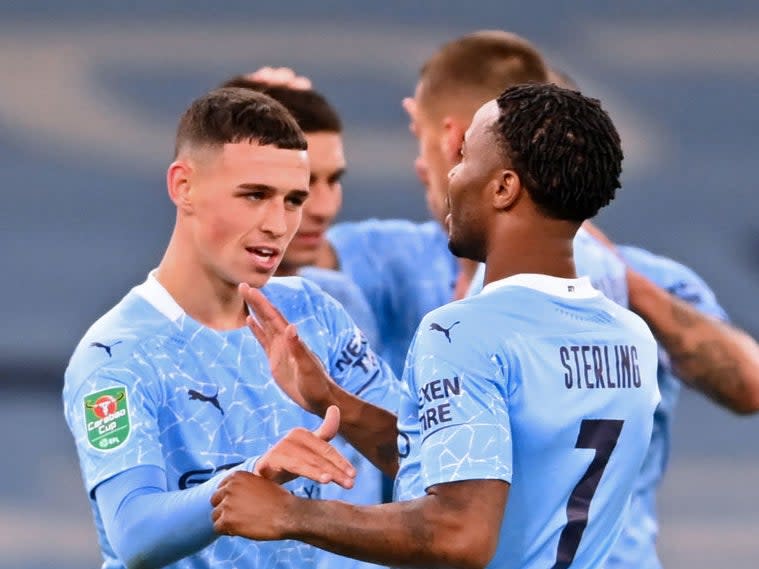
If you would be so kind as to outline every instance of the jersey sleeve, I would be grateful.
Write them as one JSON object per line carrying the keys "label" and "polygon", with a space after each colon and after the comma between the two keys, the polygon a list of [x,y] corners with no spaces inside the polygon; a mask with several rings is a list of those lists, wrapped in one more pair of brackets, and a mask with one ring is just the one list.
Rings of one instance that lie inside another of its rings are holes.
{"label": "jersey sleeve", "polygon": [[682,300],[689,303],[702,313],[724,321],[730,321],[727,313],[719,303],[715,294],[705,281],[694,271],[688,267],[678,262],[663,256],[656,255],[646,250],[629,246],[621,246],[620,251],[627,263],[635,270],[672,294]]}
{"label": "jersey sleeve", "polygon": [[475,479],[498,479],[511,483],[512,463],[511,432],[508,407],[508,387],[501,357],[488,353],[483,335],[488,333],[478,328],[477,318],[460,310],[448,312],[445,308],[429,314],[421,323],[407,362],[404,378],[408,394],[418,402],[418,424],[410,430],[411,437],[408,443],[418,457],[421,482],[425,489],[436,484]]}
{"label": "jersey sleeve", "polygon": [[365,335],[340,304],[316,286],[310,283],[306,285],[317,309],[317,313],[321,314],[328,335],[326,368],[332,378],[345,390],[373,404],[395,412],[398,398],[398,381],[387,363],[378,356],[369,344]]}
{"label": "jersey sleeve", "polygon": [[141,358],[136,355],[128,362],[116,363],[99,368],[83,380],[75,376],[77,371],[67,370],[64,392],[64,411],[67,423],[74,437],[84,481],[88,492],[92,492],[99,484],[113,476],[136,466],[149,465],[165,470],[165,465],[161,450],[157,420],[157,409],[160,404],[157,394],[152,392],[149,386],[158,381],[152,368]]}

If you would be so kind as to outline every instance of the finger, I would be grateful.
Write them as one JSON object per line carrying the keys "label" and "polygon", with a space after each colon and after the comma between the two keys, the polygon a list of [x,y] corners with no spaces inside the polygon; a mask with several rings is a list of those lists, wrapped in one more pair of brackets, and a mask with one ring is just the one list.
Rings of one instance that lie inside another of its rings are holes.
{"label": "finger", "polygon": [[298,76],[293,79],[290,83],[290,87],[297,90],[308,90],[312,88],[312,84],[311,80],[307,78],[302,76]]}
{"label": "finger", "polygon": [[278,332],[283,332],[289,323],[275,307],[271,303],[259,289],[250,286],[245,283],[241,283],[238,289],[245,300],[249,305],[261,323],[263,327],[269,327]]}
{"label": "finger", "polygon": [[284,471],[291,474],[296,477],[305,477],[318,483],[325,484],[333,482],[345,488],[350,488],[354,485],[355,473],[355,468],[336,451],[336,456],[343,460],[347,466],[341,467],[330,460],[323,454],[317,451],[309,454],[301,453],[298,459],[291,462],[283,466]]}
{"label": "finger", "polygon": [[267,352],[270,344],[270,337],[266,332],[252,316],[246,316],[246,323],[249,328],[255,337],[264,349]]}
{"label": "finger", "polygon": [[221,516],[223,511],[222,508],[214,506],[213,510],[211,515],[212,521],[216,522]]}
{"label": "finger", "polygon": [[312,433],[320,439],[327,442],[333,439],[338,433],[340,422],[340,411],[338,407],[334,405],[328,407],[326,412],[322,424]]}
{"label": "finger", "polygon": [[[351,462],[347,459],[333,446],[327,442],[319,438],[312,433],[306,430],[297,433],[292,442],[300,447],[297,452],[297,456],[288,457],[295,463],[301,459],[307,464],[316,465],[323,468],[327,473],[342,475],[353,478],[357,472]],[[297,468],[297,463],[292,466]]]}
{"label": "finger", "polygon": [[225,493],[221,487],[221,486],[214,493],[211,498],[210,504],[214,507],[215,507],[219,505],[222,501],[225,494]]}
{"label": "finger", "polygon": [[[285,334],[291,353],[298,361],[300,365],[307,363],[317,366],[324,371],[324,367],[319,359],[301,339],[298,333],[295,325],[289,324],[285,330]],[[331,380],[332,379],[327,376]]]}

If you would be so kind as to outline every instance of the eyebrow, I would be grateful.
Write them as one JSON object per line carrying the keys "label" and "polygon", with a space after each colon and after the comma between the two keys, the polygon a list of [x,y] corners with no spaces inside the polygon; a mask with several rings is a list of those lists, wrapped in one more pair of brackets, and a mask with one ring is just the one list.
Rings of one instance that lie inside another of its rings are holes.
{"label": "eyebrow", "polygon": [[[264,184],[245,183],[238,185],[239,190],[240,189],[252,191],[261,191],[269,193],[276,193],[280,190],[272,186]],[[286,191],[287,194],[296,194],[305,196],[309,195],[309,190],[301,188],[294,188]]]}

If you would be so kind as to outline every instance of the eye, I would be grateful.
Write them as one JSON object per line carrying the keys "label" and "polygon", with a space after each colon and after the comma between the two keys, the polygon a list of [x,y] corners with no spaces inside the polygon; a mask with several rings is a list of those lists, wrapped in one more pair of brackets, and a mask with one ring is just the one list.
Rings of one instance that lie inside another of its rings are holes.
{"label": "eye", "polygon": [[290,196],[286,198],[286,201],[291,205],[295,207],[300,207],[303,205],[306,200],[307,196],[303,196],[297,195],[295,196]]}
{"label": "eye", "polygon": [[245,194],[244,195],[245,198],[254,201],[259,201],[265,199],[266,195],[266,193],[262,191],[252,191]]}

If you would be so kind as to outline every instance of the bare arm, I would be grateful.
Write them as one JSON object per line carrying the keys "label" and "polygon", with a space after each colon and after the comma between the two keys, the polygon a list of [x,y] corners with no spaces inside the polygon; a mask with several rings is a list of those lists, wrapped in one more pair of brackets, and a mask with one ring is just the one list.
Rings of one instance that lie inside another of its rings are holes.
{"label": "bare arm", "polygon": [[335,501],[309,500],[294,497],[276,485],[248,473],[235,473],[224,481],[212,499],[214,527],[218,533],[261,540],[296,539],[342,555],[376,563],[409,567],[484,568],[495,553],[503,515],[508,496],[509,484],[499,480],[472,480],[437,485],[430,488],[427,495],[419,499],[376,506],[357,506]]}
{"label": "bare arm", "polygon": [[728,324],[703,314],[686,302],[675,297],[632,269],[628,269],[628,285],[630,297],[630,307],[645,320],[670,357],[675,373],[688,385],[702,392],[717,403],[739,414],[748,414],[759,410],[759,345],[746,333]]}

